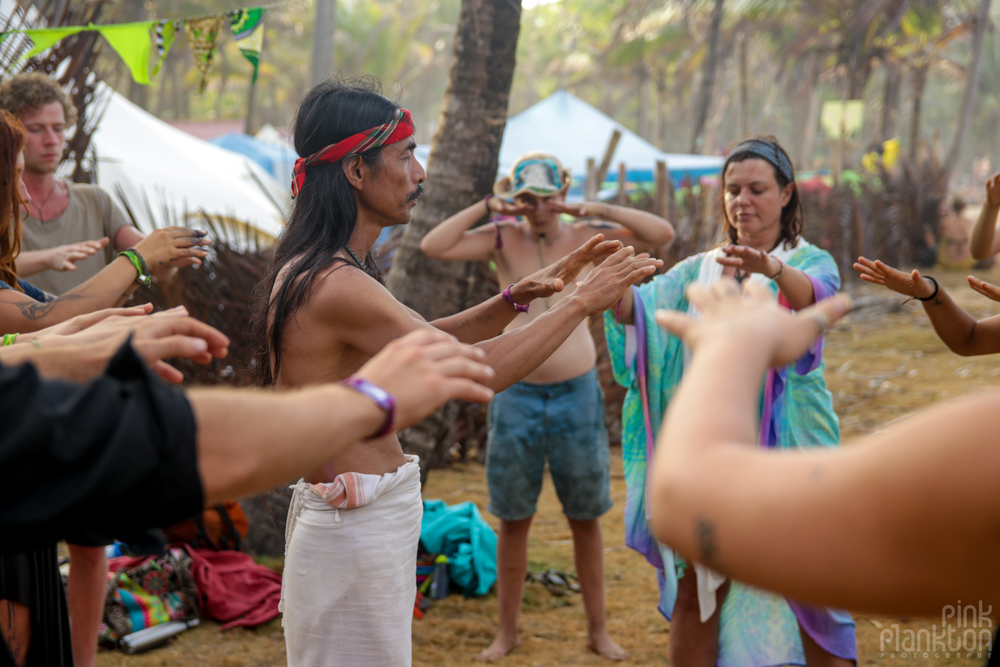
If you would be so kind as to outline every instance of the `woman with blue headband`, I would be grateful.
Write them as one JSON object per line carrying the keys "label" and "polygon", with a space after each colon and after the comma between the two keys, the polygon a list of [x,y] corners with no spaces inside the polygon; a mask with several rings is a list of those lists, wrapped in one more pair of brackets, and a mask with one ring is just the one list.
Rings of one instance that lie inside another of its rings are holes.
{"label": "woman with blue headband", "polygon": [[[856,659],[854,624],[847,612],[810,606],[732,581],[698,563],[690,563],[656,540],[650,528],[646,476],[654,458],[655,435],[690,360],[690,350],[676,337],[658,327],[653,319],[656,309],[678,310],[696,318],[699,310],[685,296],[689,284],[713,285],[726,275],[742,285],[759,284],[773,290],[782,306],[796,311],[834,294],[840,287],[839,271],[831,255],[801,238],[802,210],[791,161],[774,137],[757,137],[736,143],[724,163],[720,193],[724,245],[681,261],[666,273],[626,293],[616,310],[605,315],[605,330],[616,380],[628,389],[623,409],[623,455],[628,492],[626,507],[626,542],[657,568],[661,593],[659,609],[671,623],[670,664],[763,667],[777,664],[852,665]],[[823,377],[822,338],[791,366],[770,371],[762,388],[758,446],[770,448],[829,447],[839,444],[839,422]]]}

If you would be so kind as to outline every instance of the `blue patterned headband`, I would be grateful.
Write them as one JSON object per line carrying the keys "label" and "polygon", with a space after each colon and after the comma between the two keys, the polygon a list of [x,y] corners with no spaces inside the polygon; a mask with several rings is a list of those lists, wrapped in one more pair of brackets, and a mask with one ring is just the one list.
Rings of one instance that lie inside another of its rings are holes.
{"label": "blue patterned headband", "polygon": [[747,139],[736,144],[730,152],[723,167],[723,174],[731,161],[738,156],[748,154],[760,157],[774,166],[788,182],[794,182],[794,172],[790,161],[786,154],[775,144],[769,141],[761,139]]}

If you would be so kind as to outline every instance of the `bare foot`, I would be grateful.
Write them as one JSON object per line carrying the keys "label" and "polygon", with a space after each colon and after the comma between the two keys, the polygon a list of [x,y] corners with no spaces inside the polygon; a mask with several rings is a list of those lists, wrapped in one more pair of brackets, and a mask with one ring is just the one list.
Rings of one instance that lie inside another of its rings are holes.
{"label": "bare foot", "polygon": [[489,662],[493,662],[499,660],[504,657],[510,652],[520,646],[521,642],[518,635],[512,637],[507,637],[499,634],[493,641],[490,646],[478,654],[476,658],[478,661]]}
{"label": "bare foot", "polygon": [[631,655],[616,643],[606,631],[599,635],[588,640],[587,647],[594,652],[609,660],[620,661],[627,660]]}

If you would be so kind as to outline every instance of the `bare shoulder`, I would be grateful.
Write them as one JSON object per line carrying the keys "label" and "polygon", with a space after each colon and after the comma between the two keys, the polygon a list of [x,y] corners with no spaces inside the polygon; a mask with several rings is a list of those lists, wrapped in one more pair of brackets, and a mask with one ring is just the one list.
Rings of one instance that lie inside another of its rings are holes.
{"label": "bare shoulder", "polygon": [[327,330],[334,337],[370,354],[376,353],[389,342],[427,324],[392,295],[386,287],[357,267],[339,262],[317,276],[303,309],[304,319]]}
{"label": "bare shoulder", "polygon": [[385,286],[354,265],[338,262],[318,275],[313,283],[306,307],[314,310],[319,314],[326,313],[336,316],[338,320],[381,311],[394,311],[405,312],[405,307],[392,296]]}

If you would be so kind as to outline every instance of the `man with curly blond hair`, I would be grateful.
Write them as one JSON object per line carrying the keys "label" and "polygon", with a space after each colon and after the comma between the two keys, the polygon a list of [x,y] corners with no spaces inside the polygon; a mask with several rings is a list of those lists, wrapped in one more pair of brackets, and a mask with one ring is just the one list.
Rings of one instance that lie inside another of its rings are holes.
{"label": "man with curly blond hair", "polygon": [[57,82],[39,71],[12,76],[0,83],[0,107],[16,115],[26,127],[24,181],[31,198],[23,225],[22,254],[17,260],[18,272],[21,277],[32,275],[31,283],[50,293],[61,295],[94,276],[117,256],[119,251],[132,247],[142,236],[107,192],[93,185],[70,183],[56,178],[56,171],[63,158],[66,132],[77,122],[77,111],[70,99]]}

